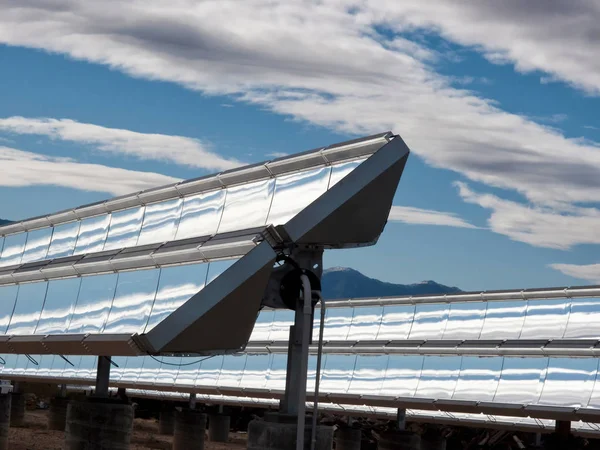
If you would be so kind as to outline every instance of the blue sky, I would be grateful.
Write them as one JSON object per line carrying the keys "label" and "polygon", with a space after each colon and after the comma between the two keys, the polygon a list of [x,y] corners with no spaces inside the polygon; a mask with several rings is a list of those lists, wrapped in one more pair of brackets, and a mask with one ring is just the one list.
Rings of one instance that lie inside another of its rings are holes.
{"label": "blue sky", "polygon": [[485,1],[457,6],[451,2],[332,1],[246,2],[113,2],[101,8],[88,1],[56,0],[52,8],[26,1],[16,6],[4,6],[0,21],[0,127],[0,217],[15,220],[67,208],[183,178],[188,178],[388,129],[401,135],[412,150],[384,236],[376,247],[327,253],[326,266],[349,266],[386,281],[409,283],[429,279],[467,289],[523,288],[600,282],[600,229],[600,64],[597,60],[600,8],[591,1],[572,6],[535,0],[527,3]]}

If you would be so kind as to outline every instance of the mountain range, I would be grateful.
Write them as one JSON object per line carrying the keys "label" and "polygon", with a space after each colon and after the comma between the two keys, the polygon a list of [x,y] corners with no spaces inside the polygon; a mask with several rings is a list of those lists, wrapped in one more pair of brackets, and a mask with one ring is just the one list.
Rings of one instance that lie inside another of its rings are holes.
{"label": "mountain range", "polygon": [[350,268],[338,267],[324,270],[322,278],[322,294],[325,299],[336,299],[356,297],[406,296],[413,295],[444,294],[461,292],[460,288],[443,285],[430,280],[414,284],[396,284],[384,282],[373,278],[368,277],[356,270]]}
{"label": "mountain range", "polygon": [[11,221],[6,220],[4,219],[0,219],[0,225],[2,225],[10,223]]}

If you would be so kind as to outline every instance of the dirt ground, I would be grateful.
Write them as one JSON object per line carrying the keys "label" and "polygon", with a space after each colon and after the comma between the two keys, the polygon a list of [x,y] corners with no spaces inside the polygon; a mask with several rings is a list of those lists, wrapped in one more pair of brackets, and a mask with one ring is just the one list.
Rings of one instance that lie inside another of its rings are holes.
{"label": "dirt ground", "polygon": [[[14,450],[62,450],[64,440],[64,432],[47,430],[47,410],[36,410],[34,411],[26,411],[25,416],[26,423],[24,428],[9,428],[9,449]],[[168,450],[172,448],[172,437],[158,435],[158,420],[136,418],[134,422],[134,429],[130,449],[135,450],[157,449]],[[246,438],[244,433],[230,433],[230,443],[213,443],[205,441],[205,450],[240,450],[246,448]]]}

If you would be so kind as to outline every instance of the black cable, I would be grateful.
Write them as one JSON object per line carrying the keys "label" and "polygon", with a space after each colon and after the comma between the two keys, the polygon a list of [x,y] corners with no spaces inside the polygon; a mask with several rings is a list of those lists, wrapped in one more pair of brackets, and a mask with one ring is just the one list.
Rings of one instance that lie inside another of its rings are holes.
{"label": "black cable", "polygon": [[73,363],[69,361],[66,357],[62,355],[57,355],[59,356],[69,364],[73,367],[75,367]]}
{"label": "black cable", "polygon": [[33,364],[37,366],[38,365],[40,364],[34,359],[34,358],[29,355],[26,354],[25,356],[29,359],[29,361],[33,363]]}
{"label": "black cable", "polygon": [[212,355],[193,362],[183,364],[179,364],[169,363],[162,361],[150,354],[147,355],[151,357],[151,358],[162,364],[173,366],[175,366],[182,367],[196,364],[206,360],[212,358],[217,355]]}
{"label": "black cable", "polygon": [[111,365],[117,368],[119,368],[119,365],[113,361],[111,357],[103,356],[103,357],[107,359]]}
{"label": "black cable", "polygon": [[5,359],[2,357],[0,357],[0,364],[5,365],[6,363]]}

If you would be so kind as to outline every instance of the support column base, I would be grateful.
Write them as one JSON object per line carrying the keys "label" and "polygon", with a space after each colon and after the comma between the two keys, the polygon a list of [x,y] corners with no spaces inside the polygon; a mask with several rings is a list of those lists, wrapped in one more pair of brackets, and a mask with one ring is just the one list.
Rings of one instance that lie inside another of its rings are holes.
{"label": "support column base", "polygon": [[12,395],[9,393],[5,394],[0,394],[0,450],[9,450],[9,429],[10,421],[11,405]]}
{"label": "support column base", "polygon": [[174,435],[175,411],[172,407],[169,409],[165,409],[160,412],[159,421],[159,434],[164,435]]}
{"label": "support column base", "polygon": [[11,393],[10,395],[12,396],[11,403],[10,426],[13,427],[23,427],[25,423],[25,395],[22,393]]}
{"label": "support column base", "polygon": [[[296,448],[296,444],[297,426],[295,422],[283,421],[281,422],[252,420],[248,426],[248,439],[247,450],[287,450]],[[331,450],[333,443],[333,436],[334,432],[333,427],[327,426],[317,426],[315,450]],[[310,450],[311,432],[310,421],[307,417],[307,426],[305,427],[304,448]]]}
{"label": "support column base", "polygon": [[104,398],[91,398],[80,401],[70,401],[67,410],[67,418],[64,450],[102,450],[109,449],[114,450],[128,450],[131,438],[133,417],[133,407],[121,401]]}
{"label": "support column base", "polygon": [[421,446],[421,439],[419,435],[409,431],[391,431],[376,435],[378,443],[378,450],[420,450]]}
{"label": "support column base", "polygon": [[440,436],[421,436],[421,450],[446,450],[446,439]]}
{"label": "support column base", "polygon": [[175,412],[173,450],[204,450],[206,423],[207,415],[196,410],[184,409],[185,410]]}
{"label": "support column base", "polygon": [[361,450],[362,433],[360,429],[346,428],[338,428],[335,432],[334,440],[336,450]]}
{"label": "support column base", "polygon": [[50,403],[48,419],[48,427],[50,430],[65,431],[66,427],[67,415],[67,410],[69,402],[69,399],[64,397],[55,397],[51,399]]}
{"label": "support column base", "polygon": [[229,437],[230,425],[230,416],[222,414],[212,414],[208,416],[209,421],[208,424],[208,431],[209,441],[214,442],[228,442]]}

